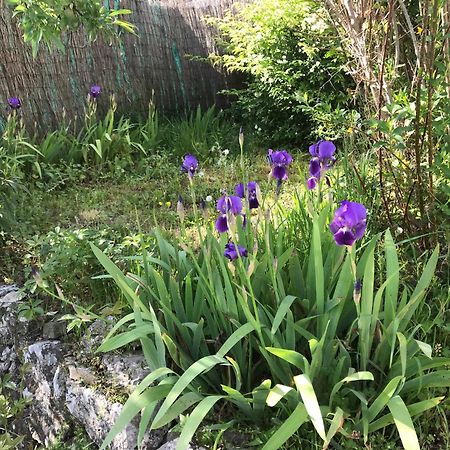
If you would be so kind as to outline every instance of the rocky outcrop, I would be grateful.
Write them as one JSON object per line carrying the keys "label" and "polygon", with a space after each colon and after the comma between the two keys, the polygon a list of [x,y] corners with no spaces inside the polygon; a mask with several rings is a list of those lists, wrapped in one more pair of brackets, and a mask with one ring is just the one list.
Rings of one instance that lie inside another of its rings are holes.
{"label": "rocky outcrop", "polygon": [[25,344],[28,328],[28,323],[24,320],[20,320],[18,316],[18,309],[21,302],[21,296],[18,292],[16,286],[0,286],[0,377],[7,373],[16,373],[20,364],[19,360],[19,356],[16,350]]}
{"label": "rocky outcrop", "polygon": [[[95,322],[88,330],[80,345],[65,343],[63,339],[48,339],[61,336],[59,325],[42,324],[38,327],[18,317],[18,309],[22,301],[21,296],[15,286],[0,286],[0,377],[7,373],[18,379],[21,367],[26,367],[22,395],[28,400],[29,404],[20,424],[15,423],[13,432],[27,435],[22,448],[29,448],[32,439],[46,449],[54,441],[76,425],[81,426],[90,438],[93,444],[100,445],[107,434],[114,424],[123,407],[121,403],[148,372],[144,358],[140,355],[130,354],[126,355],[108,354],[100,358],[95,356],[96,364],[91,367],[86,362],[94,358],[92,342],[99,344],[103,338],[109,327],[100,321]],[[138,424],[136,417],[114,440],[109,448],[115,450],[129,450],[137,448]],[[140,449],[156,450],[165,445],[167,430],[155,430],[146,434]]]}
{"label": "rocky outcrop", "polygon": [[63,367],[65,348],[59,341],[41,341],[28,346],[24,353],[24,361],[29,366],[26,374],[24,395],[29,401],[29,406],[26,417],[28,430],[35,441],[47,447],[62,434],[68,422],[64,407],[66,387],[66,374]]}

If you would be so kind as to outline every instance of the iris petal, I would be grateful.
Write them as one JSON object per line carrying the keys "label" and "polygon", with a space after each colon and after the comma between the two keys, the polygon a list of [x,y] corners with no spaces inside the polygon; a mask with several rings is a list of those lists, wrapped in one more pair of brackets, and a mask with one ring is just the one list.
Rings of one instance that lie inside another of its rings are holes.
{"label": "iris petal", "polygon": [[314,158],[314,156],[318,156],[318,143],[317,143],[309,146],[309,152]]}
{"label": "iris petal", "polygon": [[257,197],[255,196],[253,197],[249,197],[249,208],[252,209],[257,209],[259,207],[259,203]]}
{"label": "iris petal", "polygon": [[236,196],[241,197],[239,198],[244,198],[245,196],[245,192],[243,183],[240,183],[235,186],[235,192]]}
{"label": "iris petal", "polygon": [[286,168],[282,166],[274,166],[272,170],[272,174],[273,178],[274,178],[281,181],[285,180],[288,178]]}
{"label": "iris petal", "polygon": [[240,198],[236,196],[231,196],[229,197],[228,198],[228,209],[233,215],[237,215],[241,213],[243,208],[242,202],[241,198]]}
{"label": "iris petal", "polygon": [[321,168],[320,159],[317,157],[315,157],[310,160],[309,170],[311,177],[313,177],[319,179],[321,174]]}
{"label": "iris petal", "polygon": [[349,230],[344,229],[340,229],[335,235],[334,233],[334,239],[336,243],[336,244],[341,246],[343,245],[352,246],[356,240],[354,234]]}
{"label": "iris petal", "polygon": [[330,141],[322,140],[324,141],[321,141],[317,144],[318,148],[318,155],[321,160],[330,159],[336,150],[336,147],[334,143]]}
{"label": "iris petal", "polygon": [[314,190],[317,184],[317,178],[315,177],[310,177],[307,181],[307,186],[309,190]]}
{"label": "iris petal", "polygon": [[228,224],[226,215],[221,215],[216,221],[215,226],[216,230],[220,233],[223,233],[227,231],[228,229]]}

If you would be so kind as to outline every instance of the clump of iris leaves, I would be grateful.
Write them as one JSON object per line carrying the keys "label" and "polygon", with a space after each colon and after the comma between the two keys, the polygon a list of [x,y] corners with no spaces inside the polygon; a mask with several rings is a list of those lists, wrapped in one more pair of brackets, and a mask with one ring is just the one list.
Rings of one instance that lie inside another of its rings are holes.
{"label": "clump of iris leaves", "polygon": [[[168,240],[155,230],[157,249],[151,253],[142,248],[139,271],[125,274],[93,245],[92,250],[127,300],[132,311],[115,324],[98,351],[109,352],[139,340],[151,372],[134,390],[101,448],[106,448],[117,434],[136,416],[140,415],[140,442],[146,429],[161,429],[183,415],[177,450],[185,449],[203,422],[217,431],[216,449],[224,430],[245,425],[271,430],[266,440],[252,442],[264,450],[276,450],[292,439],[301,439],[302,430],[314,429],[323,448],[336,447],[356,439],[366,443],[372,433],[394,426],[404,448],[412,450],[421,448],[412,420],[441,403],[450,380],[449,358],[434,355],[430,344],[420,338],[421,326],[412,320],[425,304],[438,259],[438,246],[431,252],[420,276],[412,286],[403,282],[397,246],[389,230],[369,237],[366,232],[367,211],[364,205],[347,199],[334,199],[331,181],[336,148],[330,141],[321,141],[311,146],[310,178],[304,182],[309,187],[289,196],[284,193],[292,157],[286,150],[269,150],[268,157],[272,179],[263,183],[255,182],[242,163],[242,185],[224,188],[224,195],[218,200],[215,226],[210,225],[196,207],[194,232],[189,234],[181,223],[181,236]],[[190,153],[183,159],[182,172],[186,173],[186,189],[196,205],[198,159]],[[178,209],[181,221],[185,218],[183,202],[179,200]]]}

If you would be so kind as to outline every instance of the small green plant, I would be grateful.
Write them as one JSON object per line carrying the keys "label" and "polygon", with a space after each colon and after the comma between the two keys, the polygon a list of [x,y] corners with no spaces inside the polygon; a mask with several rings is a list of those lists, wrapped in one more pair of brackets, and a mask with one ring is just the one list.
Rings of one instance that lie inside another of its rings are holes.
{"label": "small green plant", "polygon": [[80,133],[77,139],[81,153],[84,162],[102,166],[104,161],[113,159],[118,156],[123,157],[131,157],[132,150],[136,150],[145,153],[143,146],[139,143],[131,141],[130,132],[133,127],[129,119],[122,116],[116,124],[115,121],[115,113],[117,106],[114,95],[110,95],[110,106],[103,120],[98,121],[96,117],[97,107],[97,102],[95,98],[88,98],[88,105],[85,120],[85,127]]}
{"label": "small green plant", "polygon": [[144,123],[140,124],[134,134],[138,134],[134,138],[135,141],[142,141],[142,145],[145,150],[148,153],[156,151],[158,146],[162,140],[161,133],[159,116],[154,103],[153,98],[149,103],[148,114],[146,119]]}
{"label": "small green plant", "polygon": [[[53,443],[46,447],[45,450],[86,450],[94,448],[94,444],[90,440],[85,431],[85,430],[80,427],[76,426],[68,432],[62,437],[58,439]],[[40,447],[39,450],[44,450],[44,448]]]}
{"label": "small green plant", "polygon": [[9,374],[4,375],[0,380],[0,448],[6,450],[11,450],[16,449],[19,444],[24,440],[23,436],[17,436],[16,434],[9,431],[8,426],[11,422],[21,416],[27,404],[27,400],[22,397],[24,375],[28,366],[24,365],[20,374],[20,383],[18,384],[14,382]]}
{"label": "small green plant", "polygon": [[95,305],[91,305],[90,307],[84,308],[77,305],[73,305],[74,310],[74,314],[66,314],[62,316],[59,320],[63,321],[67,321],[67,332],[74,330],[79,330],[85,327],[99,317],[97,314],[91,312]]}
{"label": "small green plant", "polygon": [[171,140],[169,149],[177,156],[181,156],[189,152],[194,152],[206,159],[211,156],[216,156],[214,154],[220,142],[227,142],[231,134],[229,125],[223,118],[223,114],[218,114],[214,105],[203,112],[199,105],[195,111],[191,112],[185,119],[171,122],[170,132],[171,136]]}
{"label": "small green plant", "polygon": [[18,316],[28,321],[32,321],[32,320],[42,316],[46,313],[45,312],[42,306],[43,304],[42,300],[36,299],[30,299],[26,302],[19,305],[18,312]]}

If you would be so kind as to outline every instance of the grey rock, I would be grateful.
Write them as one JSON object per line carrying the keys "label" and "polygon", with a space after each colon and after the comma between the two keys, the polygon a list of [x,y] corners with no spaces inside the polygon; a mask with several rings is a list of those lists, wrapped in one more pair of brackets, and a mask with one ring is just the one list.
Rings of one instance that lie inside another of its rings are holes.
{"label": "grey rock", "polygon": [[[158,450],[163,442],[165,441],[167,433],[167,428],[164,427],[160,429],[149,431],[145,434],[142,442],[138,450]],[[138,421],[133,422],[137,425]]]}
{"label": "grey rock", "polygon": [[14,285],[0,285],[0,299],[10,292],[15,291],[17,291],[17,287]]}
{"label": "grey rock", "polygon": [[51,340],[58,339],[62,337],[66,334],[66,327],[65,323],[58,321],[52,321],[44,324],[42,333],[42,337],[45,339],[49,339]]}
{"label": "grey rock", "polygon": [[89,354],[95,353],[96,349],[99,347],[110,330],[114,321],[114,317],[107,317],[106,321],[97,319],[89,326],[81,340],[81,344],[84,351]]}
{"label": "grey rock", "polygon": [[113,384],[122,386],[128,390],[132,390],[144,377],[150,373],[145,358],[141,355],[130,354],[120,355],[105,354],[102,359],[102,364],[105,370],[109,374],[110,379]]}
{"label": "grey rock", "polygon": [[97,376],[89,369],[84,367],[76,367],[71,364],[68,368],[69,372],[69,376],[71,380],[84,382],[84,384],[91,385],[96,384],[99,380]]}
{"label": "grey rock", "polygon": [[[36,440],[43,448],[47,448],[58,438],[63,437],[68,428],[73,426],[75,422],[83,426],[94,443],[99,445],[115,423],[123,407],[121,403],[110,399],[100,388],[107,385],[111,392],[121,391],[125,394],[133,389],[148,373],[144,357],[132,354],[122,355],[107,354],[96,359],[103,365],[100,376],[88,363],[90,354],[101,344],[111,327],[114,319],[106,322],[98,320],[93,323],[82,340],[81,350],[69,355],[70,346],[53,339],[64,334],[64,324],[56,321],[49,322],[42,327],[34,322],[24,322],[18,319],[18,308],[23,298],[15,286],[0,286],[0,377],[5,373],[17,374],[15,380],[19,380],[20,366],[26,364],[27,368],[22,395],[29,403],[23,416],[11,424],[12,430],[27,437],[18,449],[33,448]],[[137,446],[139,419],[135,418],[115,439],[109,448],[113,450],[134,450]],[[167,428],[146,432],[140,449],[157,450],[165,440]],[[44,333],[46,340],[41,340]]]}
{"label": "grey rock", "polygon": [[[81,424],[94,443],[100,445],[116,421],[123,407],[120,403],[111,401],[102,393],[90,387],[83,386],[79,383],[68,379],[66,397],[66,406],[69,411]],[[123,430],[117,435],[109,447],[112,450],[131,450],[136,448],[138,432],[138,428],[136,422],[132,422]],[[163,439],[165,434],[152,432],[151,435],[147,435],[141,448],[150,449],[157,449]]]}
{"label": "grey rock", "polygon": [[13,344],[17,341],[17,337],[23,334],[26,327],[26,323],[21,325],[20,326],[17,312],[22,296],[18,291],[9,291],[8,293],[0,298],[0,315],[1,319],[0,326],[0,346],[4,346]]}
{"label": "grey rock", "polygon": [[24,353],[24,358],[29,367],[25,382],[26,386],[25,395],[30,401],[27,417],[27,427],[34,440],[47,447],[61,435],[67,426],[69,419],[63,408],[64,395],[67,377],[61,365],[64,355],[64,347],[57,341],[42,341],[29,346]]}
{"label": "grey rock", "polygon": [[22,348],[27,340],[29,323],[18,320],[18,308],[21,302],[22,295],[18,292],[16,286],[0,286],[0,377],[7,373],[11,375],[15,380],[20,363],[17,350]]}
{"label": "grey rock", "polygon": [[15,368],[15,364],[17,360],[17,356],[14,352],[12,348],[13,347],[4,347],[1,352],[0,357],[0,376],[7,373],[11,373],[14,372]]}
{"label": "grey rock", "polygon": [[[175,450],[178,442],[178,440],[177,438],[173,440],[167,442],[158,449],[159,450]],[[207,450],[203,447],[192,447],[190,444],[187,449],[188,450]]]}

